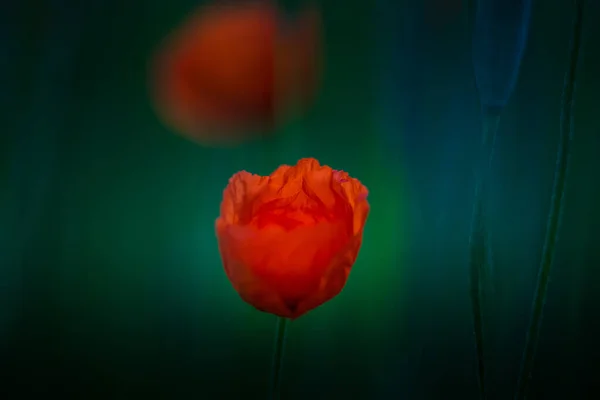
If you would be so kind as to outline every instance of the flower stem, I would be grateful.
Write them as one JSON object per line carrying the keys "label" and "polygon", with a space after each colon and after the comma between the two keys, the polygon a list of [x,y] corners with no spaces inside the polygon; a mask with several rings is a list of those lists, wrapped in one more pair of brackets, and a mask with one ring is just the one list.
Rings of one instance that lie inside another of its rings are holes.
{"label": "flower stem", "polygon": [[487,185],[494,153],[495,139],[500,117],[498,112],[493,113],[488,110],[484,110],[484,119],[481,148],[478,155],[479,161],[476,168],[476,179],[472,223],[469,244],[470,297],[471,301],[477,360],[477,370],[480,399],[486,399],[486,378],[484,341],[485,313],[485,305],[489,302],[487,290],[490,286],[489,282],[492,278],[493,262],[491,258],[491,243],[489,243],[489,233],[485,222],[484,207]]}
{"label": "flower stem", "polygon": [[275,336],[275,343],[271,373],[271,379],[268,400],[280,400],[281,396],[281,375],[285,344],[288,325],[288,319],[281,317],[277,317],[277,320]]}
{"label": "flower stem", "polygon": [[515,400],[521,400],[526,398],[534,362],[535,353],[537,346],[547,292],[550,273],[553,262],[564,200],[571,147],[573,136],[574,92],[582,39],[582,27],[584,0],[574,0],[575,13],[570,52],[570,61],[565,77],[563,92],[560,135],[551,205],[548,220],[544,246],[540,264],[537,284],[523,358],[517,385]]}

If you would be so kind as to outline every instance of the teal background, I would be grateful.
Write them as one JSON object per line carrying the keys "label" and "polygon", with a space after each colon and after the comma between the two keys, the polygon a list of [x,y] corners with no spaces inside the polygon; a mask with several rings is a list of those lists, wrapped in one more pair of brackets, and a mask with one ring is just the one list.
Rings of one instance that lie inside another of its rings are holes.
{"label": "teal background", "polygon": [[[476,398],[475,355],[468,291],[467,250],[473,187],[473,165],[480,136],[480,112],[471,66],[469,9],[458,1],[323,1],[327,64],[320,96],[310,113],[283,126],[273,137],[232,149],[206,149],[173,134],[155,116],[147,94],[147,63],[158,42],[199,3],[192,1],[24,0],[2,4],[0,10],[1,60],[0,200],[0,397],[10,400],[53,393],[76,399],[191,398],[266,398],[276,318],[257,311],[240,300],[222,271],[214,230],[222,192],[230,175],[242,169],[266,175],[279,165],[310,156],[360,179],[370,190],[371,213],[365,229],[364,244],[347,285],[338,297],[291,324],[284,361],[283,392],[284,399],[415,399]],[[497,290],[489,366],[492,398],[505,399],[512,395],[528,322],[550,198],[557,145],[563,78],[567,60],[572,11],[568,1],[535,2],[530,39],[516,89],[501,121],[488,208],[496,265]],[[600,123],[597,117],[600,62],[600,6],[588,0],[582,61],[577,82],[574,145],[563,221],[532,383],[532,399],[581,398],[592,389],[600,355],[597,321],[600,255],[598,228]]]}

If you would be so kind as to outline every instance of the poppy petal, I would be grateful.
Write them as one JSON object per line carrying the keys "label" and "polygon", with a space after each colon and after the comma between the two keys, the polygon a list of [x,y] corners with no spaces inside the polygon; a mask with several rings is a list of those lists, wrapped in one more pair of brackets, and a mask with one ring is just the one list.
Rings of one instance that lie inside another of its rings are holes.
{"label": "poppy petal", "polygon": [[226,273],[236,290],[244,300],[258,309],[289,318],[295,318],[336,296],[344,286],[362,243],[363,229],[369,210],[369,205],[366,199],[367,189],[357,180],[344,173],[319,164],[315,159],[303,159],[295,166],[282,166],[266,178],[243,171],[233,176],[224,192],[220,216],[216,222],[216,229],[221,255]]}

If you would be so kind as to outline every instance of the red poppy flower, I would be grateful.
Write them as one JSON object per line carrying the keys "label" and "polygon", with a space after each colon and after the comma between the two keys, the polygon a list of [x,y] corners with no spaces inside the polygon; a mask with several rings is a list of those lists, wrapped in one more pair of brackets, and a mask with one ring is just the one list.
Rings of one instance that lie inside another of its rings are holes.
{"label": "red poppy flower", "polygon": [[320,15],[316,8],[307,8],[293,20],[285,20],[272,1],[251,1],[247,2],[228,2],[210,7],[203,7],[169,37],[159,50],[152,66],[151,87],[157,111],[161,118],[177,132],[196,141],[213,144],[237,142],[248,137],[251,132],[270,130],[287,112],[305,110],[314,98],[320,62]]}
{"label": "red poppy flower", "polygon": [[362,242],[363,230],[369,211],[366,187],[343,171],[334,170],[327,166],[320,166],[316,159],[301,159],[295,166],[282,165],[269,176],[263,177],[243,171],[234,174],[224,192],[220,216],[216,222],[216,232],[224,268],[231,283],[242,299],[259,310],[292,319],[296,318],[335,297],[344,287]]}

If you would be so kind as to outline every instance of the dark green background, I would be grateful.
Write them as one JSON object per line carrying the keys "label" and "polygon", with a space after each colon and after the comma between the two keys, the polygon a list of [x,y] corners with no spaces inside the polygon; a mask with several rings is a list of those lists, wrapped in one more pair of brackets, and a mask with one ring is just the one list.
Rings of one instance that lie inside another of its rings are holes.
{"label": "dark green background", "polygon": [[[0,397],[8,400],[53,393],[80,399],[129,399],[154,397],[168,399],[258,399],[266,396],[276,318],[255,310],[240,300],[223,273],[213,228],[222,192],[230,176],[241,168],[265,175],[281,164],[309,156],[358,178],[370,189],[371,214],[366,227],[363,247],[343,294],[293,323],[286,348],[283,382],[284,399],[419,399],[476,398],[475,355],[468,293],[467,248],[473,189],[473,167],[480,136],[480,113],[471,67],[469,13],[459,0],[381,1],[323,0],[326,46],[326,69],[321,93],[311,113],[282,127],[275,137],[233,149],[202,148],[171,133],[154,115],[147,93],[147,63],[157,43],[198,4],[193,1],[24,0],[3,3],[0,9],[0,116]],[[530,39],[517,87],[501,121],[488,206],[498,282],[490,359],[491,399],[511,399],[522,351],[548,212],[558,138],[562,87],[567,61],[572,12],[571,2],[564,0],[535,1]],[[581,398],[599,372],[597,335],[599,243],[600,89],[600,5],[588,0],[582,61],[576,91],[575,136],[564,217],[532,383],[532,399]]]}

